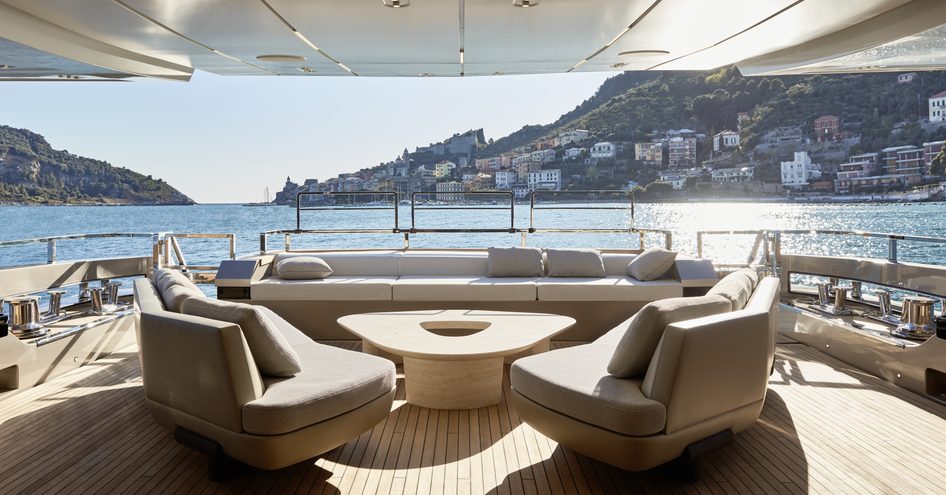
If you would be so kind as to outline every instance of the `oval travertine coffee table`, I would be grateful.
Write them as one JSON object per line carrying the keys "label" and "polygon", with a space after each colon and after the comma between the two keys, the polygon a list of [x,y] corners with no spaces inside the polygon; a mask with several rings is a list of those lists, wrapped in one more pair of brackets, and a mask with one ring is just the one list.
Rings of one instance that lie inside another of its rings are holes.
{"label": "oval travertine coffee table", "polygon": [[407,401],[418,406],[436,409],[472,409],[497,404],[501,399],[504,358],[527,351],[541,352],[548,351],[550,338],[574,325],[574,319],[560,315],[479,310],[421,310],[413,311],[358,314],[339,318],[338,323],[363,339],[363,351],[372,353],[376,348],[403,358]]}

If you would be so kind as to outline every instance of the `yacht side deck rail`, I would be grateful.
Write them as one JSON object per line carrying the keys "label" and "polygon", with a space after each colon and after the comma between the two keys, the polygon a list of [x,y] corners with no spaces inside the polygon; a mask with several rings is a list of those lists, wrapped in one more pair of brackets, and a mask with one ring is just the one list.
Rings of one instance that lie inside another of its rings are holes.
{"label": "yacht side deck rail", "polygon": [[[789,235],[822,235],[856,237],[886,240],[886,260],[892,263],[898,263],[898,247],[901,242],[913,242],[939,244],[946,245],[946,237],[939,237],[860,231],[831,230],[817,229],[795,229],[781,230],[702,230],[696,232],[696,252],[698,258],[703,258],[704,252],[704,238],[711,235],[755,235],[755,240],[751,251],[744,266],[758,260],[763,264],[767,264],[773,273],[777,273],[781,264],[782,252],[782,237]],[[761,246],[762,251],[760,256],[759,250]]]}
{"label": "yacht side deck rail", "polygon": [[[599,233],[638,234],[640,248],[644,249],[647,234],[662,235],[666,249],[672,249],[672,232],[666,229],[640,228],[634,226],[635,205],[633,193],[625,190],[567,190],[563,191],[537,190],[529,194],[529,226],[525,228],[517,227],[515,213],[515,193],[505,190],[461,191],[428,191],[411,193],[409,202],[411,222],[410,227],[402,228],[399,223],[398,207],[401,202],[401,195],[395,192],[357,191],[317,192],[303,191],[296,194],[296,228],[268,230],[260,233],[260,255],[269,252],[269,237],[279,235],[283,237],[283,250],[292,251],[292,235],[365,234],[394,234],[403,236],[403,249],[410,249],[411,234],[503,233],[520,234],[522,246],[527,246],[528,234],[545,233]],[[554,228],[536,226],[536,210],[618,210],[630,212],[631,226],[599,228],[594,227]],[[302,229],[301,211],[359,211],[363,210],[392,210],[393,224],[388,228],[348,228]],[[423,228],[418,226],[416,211],[499,210],[509,212],[509,225],[500,227]],[[606,195],[619,195],[627,200],[627,206],[583,205],[571,205],[555,206],[541,202],[541,196],[556,196],[560,195],[591,195],[593,201],[600,201]],[[490,203],[429,205],[418,198],[431,197],[452,199],[470,196],[500,196],[508,199],[508,205],[494,206]],[[386,205],[377,205],[375,201],[365,206],[338,206],[333,198],[339,196],[378,198],[388,198],[390,202]],[[303,206],[303,198],[310,196],[323,197],[323,206]]]}
{"label": "yacht side deck rail", "polygon": [[22,239],[8,240],[0,240],[0,248],[45,243],[47,248],[46,264],[51,264],[56,263],[58,259],[58,252],[57,250],[59,241],[70,240],[79,240],[107,238],[154,238],[155,234],[149,233],[125,233],[109,232],[107,233],[93,233],[64,235]]}

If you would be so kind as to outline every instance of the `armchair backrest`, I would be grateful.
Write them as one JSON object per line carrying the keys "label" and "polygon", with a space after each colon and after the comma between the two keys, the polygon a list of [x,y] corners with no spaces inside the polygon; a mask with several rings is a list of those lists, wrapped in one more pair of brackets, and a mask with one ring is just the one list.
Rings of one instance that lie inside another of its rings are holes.
{"label": "armchair backrest", "polygon": [[680,322],[667,326],[645,376],[642,388],[644,395],[665,405],[667,409],[666,433],[670,433],[764,399],[774,350],[774,309],[778,303],[778,279],[773,277],[761,281],[748,307],[741,310]]}
{"label": "armchair backrest", "polygon": [[135,281],[135,300],[140,312],[138,328],[138,343],[142,375],[146,397],[169,408],[236,432],[242,432],[242,405],[262,396],[264,384],[239,326],[234,324],[171,312],[164,310],[157,292],[150,280],[143,278]]}

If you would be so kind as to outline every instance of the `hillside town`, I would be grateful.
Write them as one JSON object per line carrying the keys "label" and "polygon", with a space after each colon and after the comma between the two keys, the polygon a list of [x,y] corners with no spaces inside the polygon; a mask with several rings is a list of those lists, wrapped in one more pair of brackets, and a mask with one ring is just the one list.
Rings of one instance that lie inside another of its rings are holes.
{"label": "hillside town", "polygon": [[[519,201],[537,190],[624,188],[654,199],[707,198],[776,198],[893,199],[909,194],[911,200],[935,198],[943,194],[943,140],[865,150],[861,145],[859,122],[845,120],[844,115],[821,115],[814,120],[770,129],[760,135],[750,148],[745,141],[745,127],[755,118],[748,110],[737,114],[735,128],[706,133],[690,129],[653,130],[638,142],[603,140],[587,129],[567,129],[500,153],[486,154],[487,145],[482,128],[457,134],[443,141],[404,152],[389,162],[325,180],[307,179],[301,185],[288,179],[274,202],[293,205],[298,192],[394,191],[403,199],[421,191],[437,201],[459,201],[465,191],[511,191]],[[891,135],[912,126],[928,133],[946,133],[946,90],[929,97],[927,118],[900,122]],[[895,84],[910,84],[915,74],[899,74]]]}

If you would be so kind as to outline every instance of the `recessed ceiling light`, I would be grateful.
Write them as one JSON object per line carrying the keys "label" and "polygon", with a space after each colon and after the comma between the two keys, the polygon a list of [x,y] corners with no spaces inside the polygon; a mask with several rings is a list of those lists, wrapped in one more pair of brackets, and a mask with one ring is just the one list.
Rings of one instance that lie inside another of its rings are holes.
{"label": "recessed ceiling light", "polygon": [[407,7],[411,5],[410,0],[382,0],[382,4],[386,7],[393,8],[398,8]]}
{"label": "recessed ceiling light", "polygon": [[0,64],[0,70],[12,69],[13,67],[8,65]]}
{"label": "recessed ceiling light", "polygon": [[295,55],[275,54],[268,54],[266,55],[260,55],[256,57],[257,60],[265,62],[290,63],[295,63],[302,62],[306,61],[306,57],[302,56]]}
{"label": "recessed ceiling light", "polygon": [[627,51],[619,52],[619,56],[636,56],[640,57],[655,56],[662,56],[669,55],[671,52],[664,50],[631,50]]}
{"label": "recessed ceiling light", "polygon": [[611,67],[614,68],[619,68],[623,67],[627,65],[627,63],[620,62],[618,63],[611,64]]}
{"label": "recessed ceiling light", "polygon": [[495,71],[491,74],[494,75],[502,75],[505,73],[502,71]]}
{"label": "recessed ceiling light", "polygon": [[420,77],[431,77],[432,75],[432,74],[428,72],[424,72],[419,74]]}
{"label": "recessed ceiling light", "polygon": [[300,72],[307,73],[312,73],[316,72],[313,68],[305,66],[299,66],[301,67],[297,67],[297,68]]}
{"label": "recessed ceiling light", "polygon": [[517,7],[526,8],[537,6],[540,2],[540,0],[513,0],[513,6]]}

